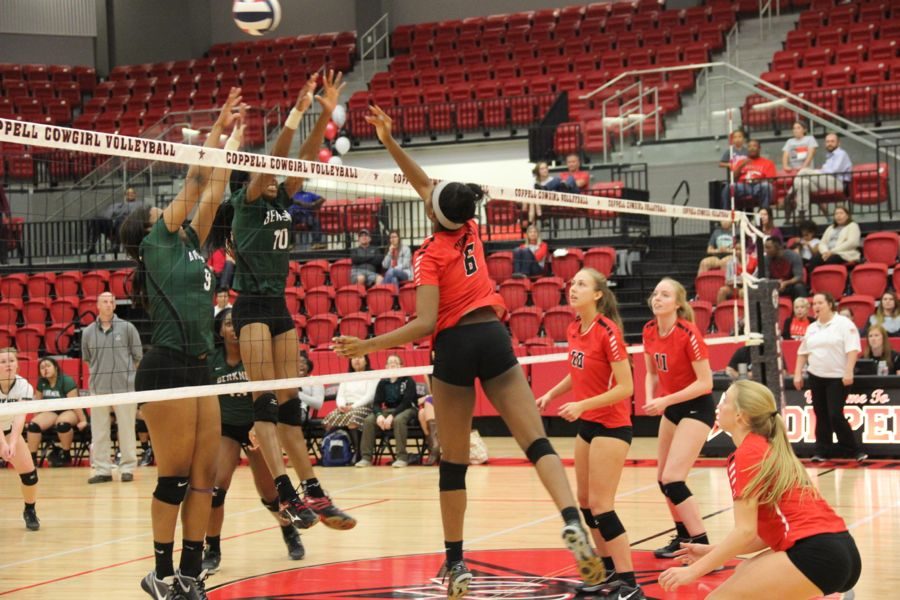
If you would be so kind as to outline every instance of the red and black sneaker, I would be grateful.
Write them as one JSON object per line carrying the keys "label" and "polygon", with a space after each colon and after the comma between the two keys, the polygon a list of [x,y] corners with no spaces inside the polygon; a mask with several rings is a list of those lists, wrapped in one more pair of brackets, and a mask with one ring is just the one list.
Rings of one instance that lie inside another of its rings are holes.
{"label": "red and black sneaker", "polygon": [[317,523],[319,519],[318,514],[298,495],[291,499],[280,504],[280,514],[284,519],[288,520],[296,527],[300,529],[308,529]]}
{"label": "red and black sneaker", "polygon": [[316,513],[319,519],[327,526],[334,529],[347,530],[354,528],[357,523],[356,519],[344,512],[334,505],[330,497],[326,495],[322,497],[317,497],[305,496],[306,505]]}

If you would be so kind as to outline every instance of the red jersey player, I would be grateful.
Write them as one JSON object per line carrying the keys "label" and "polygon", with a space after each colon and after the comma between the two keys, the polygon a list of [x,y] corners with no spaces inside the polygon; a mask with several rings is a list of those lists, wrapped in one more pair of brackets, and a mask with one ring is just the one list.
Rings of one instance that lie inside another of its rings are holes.
{"label": "red jersey player", "polygon": [[718,406],[718,423],[732,437],[738,449],[729,457],[728,474],[734,500],[735,528],[717,545],[688,544],[677,553],[688,567],[667,569],[658,580],[665,590],[674,590],[693,581],[739,555],[769,549],[742,563],[733,576],[706,598],[777,598],[787,600],[804,600],[850,590],[861,575],[861,560],[856,546],[843,521],[820,495],[792,450],[773,395],[766,386],[746,380],[734,382]]}
{"label": "red jersey player", "polygon": [[416,287],[416,318],[390,333],[365,340],[342,336],[334,339],[336,352],[345,357],[360,356],[382,349],[405,345],[430,334],[433,338],[434,358],[432,385],[435,413],[441,428],[440,498],[447,558],[448,598],[463,598],[473,577],[462,559],[463,522],[466,503],[465,476],[468,464],[471,423],[476,396],[474,382],[479,379],[485,392],[536,469],[564,519],[563,538],[577,560],[581,576],[591,586],[604,579],[603,562],[593,553],[558,455],[548,441],[530,388],[513,352],[510,335],[499,318],[507,310],[501,297],[496,293],[488,273],[475,212],[483,193],[479,186],[454,182],[434,183],[391,136],[392,119],[376,106],[366,120],[376,128],[376,134],[425,203],[425,213],[434,225],[434,234],[426,239],[414,256],[413,267]]}
{"label": "red jersey player", "polygon": [[676,525],[676,534],[669,544],[654,551],[656,558],[672,558],[682,542],[708,543],[704,526],[697,506],[685,481],[715,421],[715,405],[711,394],[712,380],[707,348],[701,334],[693,322],[693,314],[682,285],[671,278],[663,278],[656,287],[649,302],[655,318],[646,324],[643,331],[644,356],[646,367],[646,411],[652,415],[661,415],[658,437],[658,481]]}
{"label": "red jersey player", "polygon": [[569,375],[536,401],[542,410],[552,399],[572,389],[576,401],[562,405],[558,414],[569,421],[578,420],[579,428],[575,444],[575,464],[578,500],[584,517],[590,528],[605,565],[607,576],[603,583],[595,586],[579,585],[579,593],[601,593],[605,597],[618,592],[618,598],[641,600],[645,597],[636,582],[628,538],[624,527],[614,509],[615,495],[632,437],[630,397],[633,391],[632,373],[623,336],[615,295],[610,291],[605,276],[592,268],[584,268],[572,278],[568,301],[579,317],[567,330],[569,361]]}

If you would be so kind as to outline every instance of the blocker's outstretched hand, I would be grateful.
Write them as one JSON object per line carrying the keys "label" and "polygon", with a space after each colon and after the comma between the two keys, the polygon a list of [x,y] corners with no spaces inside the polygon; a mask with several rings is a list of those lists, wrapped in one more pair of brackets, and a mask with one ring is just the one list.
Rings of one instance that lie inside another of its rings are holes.
{"label": "blocker's outstretched hand", "polygon": [[337,105],[342,91],[346,85],[342,80],[342,72],[335,73],[334,70],[329,70],[322,81],[322,93],[316,97],[324,112],[332,113]]}
{"label": "blocker's outstretched hand", "polygon": [[217,124],[224,130],[231,127],[238,115],[234,108],[242,106],[242,101],[241,88],[237,87],[231,87],[228,96],[217,118]]}
{"label": "blocker's outstretched hand", "polygon": [[392,126],[393,120],[386,112],[377,105],[369,106],[370,114],[365,116],[365,121],[376,128],[376,134],[379,140],[384,144],[388,140],[392,138]]}

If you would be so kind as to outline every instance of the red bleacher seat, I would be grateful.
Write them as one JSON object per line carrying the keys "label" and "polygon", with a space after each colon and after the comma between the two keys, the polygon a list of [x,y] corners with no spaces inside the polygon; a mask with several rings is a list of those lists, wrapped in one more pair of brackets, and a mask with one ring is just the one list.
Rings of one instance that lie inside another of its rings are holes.
{"label": "red bleacher seat", "polygon": [[862,329],[866,327],[870,316],[874,313],[875,307],[875,301],[872,296],[861,294],[854,294],[842,297],[839,302],[839,310],[849,309],[852,314],[852,319],[857,328]]}
{"label": "red bleacher seat", "polygon": [[300,274],[301,284],[304,289],[309,290],[324,285],[326,281],[326,274],[328,270],[328,262],[324,260],[311,260],[304,263],[300,266]]}
{"label": "red bleacher seat", "polygon": [[369,334],[369,327],[371,318],[368,313],[357,312],[346,315],[340,320],[339,329],[340,335],[356,337],[362,339],[366,339]]}
{"label": "red bleacher seat", "polygon": [[81,288],[84,296],[90,296],[95,297],[106,291],[110,276],[109,270],[96,270],[83,273],[81,280]]}
{"label": "red bleacher seat", "polygon": [[54,283],[55,292],[57,297],[76,297],[79,293],[79,288],[82,277],[82,271],[68,271],[56,275]]}
{"label": "red bleacher seat", "polygon": [[559,277],[542,277],[534,282],[531,289],[532,301],[535,306],[545,310],[555,306],[559,306],[561,302],[561,294],[564,288],[564,281]]}
{"label": "red bleacher seat", "polygon": [[881,231],[871,233],[866,236],[863,241],[863,254],[867,262],[882,263],[889,266],[893,266],[897,263],[898,253],[900,250],[900,237],[895,231]]}
{"label": "red bleacher seat", "polygon": [[575,319],[575,312],[570,306],[557,306],[549,309],[544,313],[542,324],[545,334],[555,342],[565,342],[567,339],[567,330],[569,326]]}
{"label": "red bleacher seat", "polygon": [[595,269],[606,276],[607,278],[611,277],[616,261],[616,253],[614,248],[610,247],[595,247],[587,250],[584,255],[583,266]]}
{"label": "red bleacher seat", "polygon": [[[855,267],[850,274],[851,287],[854,294],[862,294],[878,298],[883,294],[887,286],[888,280],[888,265],[880,262],[866,262]],[[896,252],[893,259],[896,260]]]}
{"label": "red bleacher seat", "polygon": [[[366,291],[365,286],[351,284],[337,289],[333,296],[336,311],[339,316],[343,316],[360,311],[363,299],[366,295]],[[309,309],[309,297],[307,297],[307,306]]]}
{"label": "red bleacher seat", "polygon": [[743,317],[743,301],[731,299],[723,301],[715,306],[714,317],[714,321],[716,329],[720,334],[730,334],[734,332],[735,321],[734,314],[734,307],[738,306],[738,318],[740,321]]}
{"label": "red bleacher seat", "polygon": [[300,313],[303,301],[305,298],[305,291],[302,287],[290,285],[285,288],[285,298],[289,314],[296,315]]}
{"label": "red bleacher seat", "polygon": [[74,321],[78,310],[78,298],[56,298],[49,305],[49,311],[50,319],[53,324],[69,324]]}
{"label": "red bleacher seat", "polygon": [[403,326],[406,322],[407,314],[397,311],[389,311],[376,317],[373,325],[374,333],[377,336],[382,335]]}
{"label": "red bleacher seat", "polygon": [[526,305],[530,289],[530,280],[522,278],[511,278],[502,282],[499,287],[499,293],[503,298],[507,306],[508,310],[513,311]]}
{"label": "red bleacher seat", "polygon": [[509,326],[511,331],[512,337],[519,341],[523,341],[532,338],[537,337],[541,324],[543,318],[544,310],[536,306],[529,306],[519,308],[511,313],[509,319]]}
{"label": "red bleacher seat", "polygon": [[394,301],[397,294],[397,288],[392,284],[373,285],[366,293],[366,303],[369,313],[375,316],[389,312],[394,309]]}
{"label": "red bleacher seat", "polygon": [[888,176],[886,164],[872,163],[853,165],[853,170],[850,193],[852,202],[856,204],[875,204],[886,201],[888,197]]}
{"label": "red bleacher seat", "polygon": [[[504,281],[510,278],[513,273],[513,263],[512,252],[501,251],[503,252],[494,252],[488,255],[486,259],[489,274],[492,279],[496,281]],[[492,221],[489,219],[489,223]]]}
{"label": "red bleacher seat", "polygon": [[33,298],[24,303],[22,314],[26,325],[45,325],[47,320],[48,314],[49,298]]}
{"label": "red bleacher seat", "polygon": [[332,286],[321,285],[314,288],[306,290],[306,295],[304,301],[306,314],[310,316],[323,314],[331,312],[333,303],[335,299],[335,292]]}
{"label": "red bleacher seat", "polygon": [[14,328],[17,326],[22,305],[22,304],[11,301],[11,300],[4,299],[0,301],[0,327],[5,328]]}
{"label": "red bleacher seat", "polygon": [[54,355],[67,355],[72,348],[72,344],[74,335],[74,328],[69,324],[54,324],[46,328],[43,338],[43,343],[47,354]]}
{"label": "red bleacher seat", "polygon": [[829,292],[833,297],[838,298],[843,295],[847,281],[847,267],[844,265],[821,265],[813,270],[810,277],[810,288],[812,293]]}
{"label": "red bleacher seat", "polygon": [[117,299],[128,299],[131,294],[131,277],[133,270],[129,268],[115,271],[110,274],[109,281],[109,286],[110,290]]}
{"label": "red bleacher seat", "polygon": [[570,248],[564,256],[553,256],[551,265],[553,274],[565,281],[570,281],[581,268],[583,260],[584,254],[580,249],[574,248]]}
{"label": "red bleacher seat", "polygon": [[50,298],[55,278],[55,273],[35,273],[30,276],[27,283],[28,295],[30,299],[45,298]]}
{"label": "red bleacher seat", "polygon": [[316,314],[309,317],[306,324],[306,335],[311,347],[330,346],[338,325],[338,317],[335,313],[325,312],[327,313]]}
{"label": "red bleacher seat", "polygon": [[712,304],[716,302],[717,296],[719,289],[725,285],[725,272],[722,270],[712,270],[698,274],[695,280],[695,288],[698,298]]}
{"label": "red bleacher seat", "polygon": [[32,356],[36,358],[41,348],[44,335],[46,331],[45,325],[41,324],[32,324],[17,329],[15,334],[16,348],[20,355]]}
{"label": "red bleacher seat", "polygon": [[416,285],[409,283],[411,284],[406,284],[401,287],[399,293],[399,303],[402,311],[408,315],[412,315],[416,313]]}
{"label": "red bleacher seat", "polygon": [[701,333],[706,333],[709,329],[711,321],[713,309],[712,303],[702,300],[692,300],[690,303],[694,313],[694,322]]}

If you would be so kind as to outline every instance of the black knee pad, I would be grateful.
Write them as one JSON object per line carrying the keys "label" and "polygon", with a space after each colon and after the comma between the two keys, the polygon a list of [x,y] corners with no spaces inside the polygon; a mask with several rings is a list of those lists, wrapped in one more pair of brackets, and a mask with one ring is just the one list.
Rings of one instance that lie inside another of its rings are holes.
{"label": "black knee pad", "polygon": [[684,481],[677,481],[662,485],[664,493],[675,506],[680,504],[692,496],[692,493]]}
{"label": "black knee pad", "polygon": [[299,398],[295,397],[288,400],[279,406],[277,415],[278,421],[281,424],[298,427],[302,425],[301,406]]}
{"label": "black knee pad", "polygon": [[58,433],[67,433],[73,429],[71,424],[67,422],[61,422],[56,424],[55,428]]}
{"label": "black knee pad", "polygon": [[32,421],[27,424],[26,428],[29,433],[34,433],[39,434],[43,433],[40,427],[36,422]]}
{"label": "black knee pad", "polygon": [[188,491],[188,477],[159,477],[153,495],[154,497],[162,502],[173,505],[180,505],[183,501]]}
{"label": "black knee pad", "polygon": [[266,501],[265,499],[261,498],[261,503],[271,512],[276,514],[280,512],[280,507],[278,497],[270,501]]}
{"label": "black knee pad", "polygon": [[211,506],[214,508],[218,508],[224,506],[227,490],[215,487],[212,494]]}
{"label": "black knee pad", "polygon": [[625,528],[615,511],[611,511],[594,516],[594,518],[601,535],[605,541],[611,541],[625,533]]}
{"label": "black knee pad", "polygon": [[528,459],[535,465],[543,456],[557,454],[552,445],[547,438],[539,438],[532,443],[525,452]]}
{"label": "black knee pad", "polygon": [[580,510],[587,526],[592,529],[597,529],[598,527],[596,521],[589,508],[580,508]]}
{"label": "black knee pad", "polygon": [[35,486],[38,482],[38,475],[36,470],[32,470],[31,472],[19,475],[21,481],[24,486]]}
{"label": "black knee pad", "polygon": [[466,481],[465,481],[468,465],[453,463],[446,461],[441,461],[439,468],[439,491],[449,491],[462,490],[466,489]]}
{"label": "black knee pad", "polygon": [[270,392],[265,392],[253,401],[254,422],[261,422],[278,423],[279,409],[275,394]]}
{"label": "black knee pad", "polygon": [[149,431],[145,420],[139,418],[136,422],[136,431],[139,433],[149,433]]}

